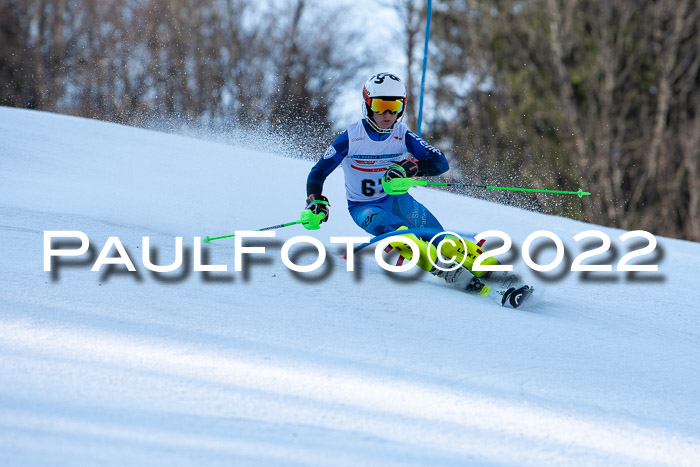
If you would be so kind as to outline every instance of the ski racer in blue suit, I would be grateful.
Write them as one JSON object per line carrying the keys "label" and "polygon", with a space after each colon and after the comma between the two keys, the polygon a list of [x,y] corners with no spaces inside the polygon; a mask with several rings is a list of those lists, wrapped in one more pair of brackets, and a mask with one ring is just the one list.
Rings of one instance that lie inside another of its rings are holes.
{"label": "ski racer in blue suit", "polygon": [[[306,214],[321,217],[319,224],[303,226],[311,229],[318,228],[320,223],[328,220],[330,206],[326,197],[322,195],[323,186],[327,177],[342,163],[349,211],[355,223],[367,232],[375,236],[390,232],[418,228],[433,229],[439,233],[445,229],[429,210],[407,193],[399,195],[390,195],[384,192],[381,181],[407,177],[441,175],[449,169],[449,164],[444,154],[410,131],[401,120],[405,112],[406,90],[401,80],[391,73],[379,73],[368,79],[363,88],[363,112],[364,118],[351,124],[336,138],[323,156],[310,171],[307,182]],[[431,238],[419,238],[412,234],[404,234],[419,246],[420,254],[418,266],[450,282],[457,282],[465,268],[461,268],[447,272],[435,267],[437,256],[435,246],[428,243]],[[456,247],[451,251],[442,250],[446,256],[468,257],[469,261],[465,265],[469,270],[478,249],[472,242],[466,242],[467,248]],[[413,252],[407,245],[400,242],[391,242],[392,246],[405,258],[411,260]]]}
{"label": "ski racer in blue suit", "polygon": [[[402,83],[394,75],[379,74],[369,80],[365,87],[364,95],[371,93],[389,97],[391,101],[381,101],[395,107],[380,114],[372,109],[372,103],[364,105],[368,116],[351,125],[336,138],[328,150],[312,169],[307,180],[307,204],[314,206],[311,202],[324,198],[321,194],[325,179],[342,163],[345,174],[346,195],[350,214],[359,226],[372,235],[377,235],[396,230],[402,226],[410,228],[431,228],[442,230],[442,226],[431,212],[409,194],[390,196],[382,191],[381,178],[386,174],[387,180],[397,177],[430,176],[439,175],[449,170],[448,161],[442,152],[428,144],[399,121],[403,115],[406,98]],[[407,153],[412,155],[416,160],[404,159]],[[382,84],[374,82],[383,78]],[[327,205],[318,205],[325,207],[327,216]]]}

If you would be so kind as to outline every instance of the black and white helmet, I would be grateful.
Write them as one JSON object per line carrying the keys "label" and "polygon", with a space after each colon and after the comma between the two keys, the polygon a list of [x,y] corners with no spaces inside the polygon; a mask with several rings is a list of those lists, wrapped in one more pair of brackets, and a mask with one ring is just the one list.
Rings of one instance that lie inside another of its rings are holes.
{"label": "black and white helmet", "polygon": [[400,78],[393,74],[389,73],[378,73],[369,78],[365,83],[363,89],[363,115],[374,129],[381,132],[389,132],[393,129],[380,129],[376,127],[372,119],[373,112],[373,99],[384,101],[400,101],[400,105],[395,108],[396,112],[391,111],[398,114],[396,122],[400,122],[403,117],[407,98],[406,89]]}

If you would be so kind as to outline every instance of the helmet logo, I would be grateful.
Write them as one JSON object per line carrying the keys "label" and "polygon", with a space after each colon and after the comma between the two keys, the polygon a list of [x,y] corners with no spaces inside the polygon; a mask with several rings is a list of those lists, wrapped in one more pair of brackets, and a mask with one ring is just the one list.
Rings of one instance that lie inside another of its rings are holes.
{"label": "helmet logo", "polygon": [[375,76],[374,83],[378,84],[382,84],[386,78],[389,78],[395,81],[400,82],[401,80],[396,76],[392,74],[388,73],[381,73],[376,75]]}

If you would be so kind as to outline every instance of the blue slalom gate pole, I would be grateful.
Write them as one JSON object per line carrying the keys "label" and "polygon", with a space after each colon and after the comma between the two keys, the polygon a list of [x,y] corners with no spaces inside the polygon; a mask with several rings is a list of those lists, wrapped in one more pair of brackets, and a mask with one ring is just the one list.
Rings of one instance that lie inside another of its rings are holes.
{"label": "blue slalom gate pole", "polygon": [[432,0],[428,0],[427,11],[426,31],[425,36],[424,53],[422,74],[420,91],[420,95],[419,110],[417,124],[417,135],[421,137],[421,133],[422,115],[423,107],[424,89],[427,65],[428,50],[430,29],[431,15],[431,10]]}

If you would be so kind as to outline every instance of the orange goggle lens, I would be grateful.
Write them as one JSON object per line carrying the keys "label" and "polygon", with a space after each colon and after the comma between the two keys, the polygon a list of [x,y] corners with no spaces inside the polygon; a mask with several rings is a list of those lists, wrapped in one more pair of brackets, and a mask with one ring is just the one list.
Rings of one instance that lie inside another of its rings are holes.
{"label": "orange goggle lens", "polygon": [[396,114],[403,110],[403,99],[395,99],[387,100],[378,98],[371,99],[370,107],[372,111],[377,113],[382,114],[387,111],[393,114]]}

